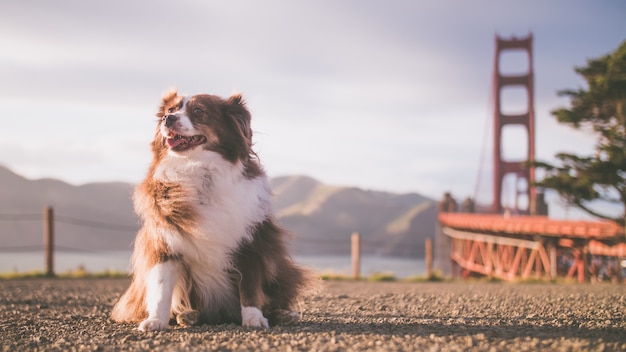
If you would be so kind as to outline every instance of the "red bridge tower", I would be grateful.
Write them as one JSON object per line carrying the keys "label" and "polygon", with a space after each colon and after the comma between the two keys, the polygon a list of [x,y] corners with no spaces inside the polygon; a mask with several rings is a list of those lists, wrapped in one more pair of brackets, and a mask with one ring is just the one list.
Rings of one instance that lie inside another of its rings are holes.
{"label": "red bridge tower", "polygon": [[[495,62],[493,75],[494,113],[494,180],[494,191],[493,211],[500,214],[504,211],[502,200],[503,182],[506,175],[512,174],[516,175],[515,190],[515,207],[514,212],[523,214],[534,213],[536,201],[536,192],[532,184],[535,180],[534,168],[526,166],[526,161],[535,161],[534,93],[533,84],[534,77],[532,55],[532,33],[528,37],[519,39],[515,38],[505,39],[496,36]],[[525,127],[527,134],[527,157],[523,160],[503,160],[502,141],[502,129],[508,125],[517,125]],[[527,107],[525,112],[512,114],[503,114],[502,97],[502,90],[509,87],[524,88],[527,94]],[[511,75],[502,73],[500,60],[502,51],[520,51],[528,56],[528,73]],[[526,197],[528,209],[520,209],[520,196]]]}

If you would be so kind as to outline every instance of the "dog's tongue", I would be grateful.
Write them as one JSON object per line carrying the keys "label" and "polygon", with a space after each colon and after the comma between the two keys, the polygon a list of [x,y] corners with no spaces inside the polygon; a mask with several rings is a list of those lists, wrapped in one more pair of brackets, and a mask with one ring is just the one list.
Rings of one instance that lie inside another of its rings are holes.
{"label": "dog's tongue", "polygon": [[187,150],[196,146],[206,143],[207,141],[206,137],[202,135],[195,135],[190,137],[184,136],[178,134],[176,135],[171,135],[165,139],[170,149],[178,152]]}
{"label": "dog's tongue", "polygon": [[176,137],[168,138],[166,140],[168,145],[171,149],[178,150],[182,150],[186,149],[189,145],[187,139],[181,136],[174,136]]}

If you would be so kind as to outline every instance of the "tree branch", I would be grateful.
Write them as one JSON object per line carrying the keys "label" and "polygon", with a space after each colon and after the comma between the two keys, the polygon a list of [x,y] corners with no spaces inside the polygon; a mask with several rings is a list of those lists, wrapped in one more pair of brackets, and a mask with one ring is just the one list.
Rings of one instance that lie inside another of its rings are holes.
{"label": "tree branch", "polygon": [[619,217],[615,218],[604,214],[602,214],[586,206],[580,201],[575,201],[573,205],[574,205],[580,208],[586,212],[592,215],[602,219],[613,221],[621,225],[625,224],[624,223],[624,219]]}

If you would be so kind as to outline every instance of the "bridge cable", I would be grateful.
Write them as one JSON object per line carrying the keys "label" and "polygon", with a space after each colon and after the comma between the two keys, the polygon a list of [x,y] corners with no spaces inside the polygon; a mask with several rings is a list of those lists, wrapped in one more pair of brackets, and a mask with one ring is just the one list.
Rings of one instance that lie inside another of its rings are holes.
{"label": "bridge cable", "polygon": [[487,105],[488,105],[486,110],[487,112],[486,117],[484,122],[482,144],[480,153],[479,162],[474,191],[473,198],[475,204],[478,204],[478,200],[477,198],[479,194],[481,182],[483,174],[483,169],[485,162],[485,157],[490,128],[492,127],[492,118],[494,114],[494,100],[495,88],[492,82],[490,94],[488,94]]}

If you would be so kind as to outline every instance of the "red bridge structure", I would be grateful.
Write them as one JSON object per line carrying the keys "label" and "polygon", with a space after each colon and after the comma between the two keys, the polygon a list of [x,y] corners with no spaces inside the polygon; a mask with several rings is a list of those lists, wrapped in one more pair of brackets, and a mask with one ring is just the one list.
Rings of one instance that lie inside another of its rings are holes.
{"label": "red bridge structure", "polygon": [[[574,278],[581,282],[601,276],[606,276],[617,282],[622,282],[622,263],[626,263],[626,249],[624,228],[613,222],[605,221],[583,221],[555,220],[547,217],[548,210],[543,198],[533,185],[535,179],[534,171],[526,161],[534,161],[535,152],[533,91],[532,34],[525,38],[504,39],[496,36],[496,48],[493,78],[494,124],[493,189],[494,199],[486,214],[476,214],[474,202],[468,199],[460,208],[450,194],[446,194],[440,204],[437,244],[439,260],[448,261],[453,276],[486,276],[508,281],[530,279],[554,280],[558,277]],[[504,160],[502,149],[503,143],[502,130],[506,125],[517,125],[522,127],[527,135],[526,157],[521,160]],[[502,90],[510,86],[517,86],[527,93],[526,111],[512,114],[503,113]],[[508,75],[502,73],[500,67],[500,53],[511,50],[527,55],[528,69],[524,74]],[[503,182],[508,173],[516,177],[514,184],[514,205],[508,208],[503,205]],[[448,267],[444,262],[438,266]]]}
{"label": "red bridge structure", "polygon": [[[440,231],[445,237],[449,249],[453,276],[483,275],[509,281],[524,279],[556,279],[558,275],[577,279],[580,283],[600,274],[600,268],[604,269],[604,274],[618,282],[622,281],[620,266],[621,259],[626,257],[626,247],[623,228],[615,223],[606,221],[578,221],[552,220],[545,216],[510,216],[486,214],[450,213],[440,212],[439,217]],[[594,262],[593,258],[600,258],[601,263]]]}

